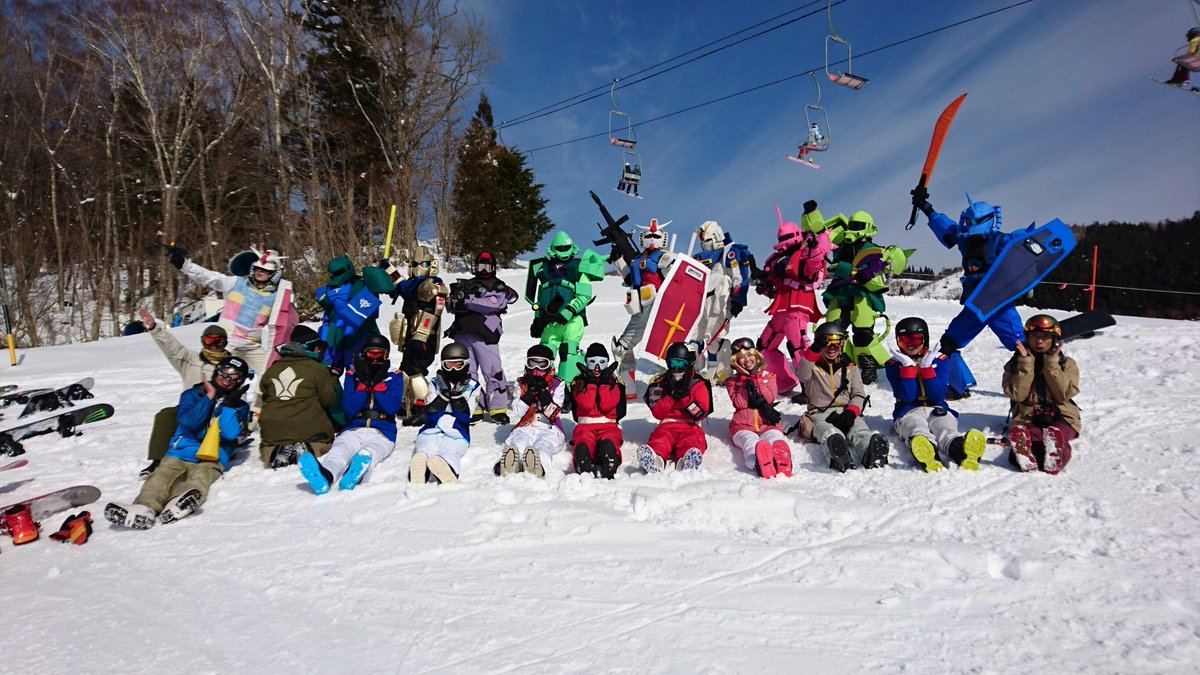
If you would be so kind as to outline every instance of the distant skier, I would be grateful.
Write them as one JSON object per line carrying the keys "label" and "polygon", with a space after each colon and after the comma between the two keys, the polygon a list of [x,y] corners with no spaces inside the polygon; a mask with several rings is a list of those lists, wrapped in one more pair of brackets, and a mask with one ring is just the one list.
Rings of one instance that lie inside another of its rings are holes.
{"label": "distant skier", "polygon": [[[105,509],[105,517],[115,525],[145,530],[151,528],[157,520],[165,524],[189,516],[205,501],[210,487],[228,467],[233,453],[246,431],[249,409],[242,397],[248,386],[249,367],[245,360],[235,356],[224,358],[216,367],[212,378],[183,392],[177,405],[179,423],[166,456],[148,478],[132,504],[110,502]],[[199,453],[213,419],[217,419],[218,459],[213,461],[200,460]]]}
{"label": "distant skier", "polygon": [[576,422],[571,440],[576,474],[592,473],[598,477],[613,479],[622,460],[620,449],[623,442],[623,436],[618,423],[626,414],[626,389],[615,373],[620,364],[610,361],[608,352],[601,343],[591,343],[586,352],[584,366],[577,377],[570,383],[571,410]]}
{"label": "distant skier", "polygon": [[908,317],[899,321],[895,328],[898,349],[887,363],[885,369],[895,397],[893,416],[895,429],[901,441],[927,473],[945,468],[938,457],[939,451],[964,469],[977,471],[981,457],[986,447],[986,438],[982,432],[973,429],[963,434],[959,433],[957,423],[958,413],[949,407],[944,399],[947,387],[946,356],[931,349],[928,324],[920,317]]}
{"label": "distant skier", "polygon": [[1014,354],[1004,367],[1003,391],[1011,399],[1008,434],[1011,446],[1008,462],[1025,473],[1039,469],[1049,474],[1057,474],[1070,462],[1072,452],[1070,442],[1077,437],[1081,429],[1080,407],[1072,400],[1079,392],[1079,369],[1075,360],[1061,353],[1062,331],[1055,318],[1039,313],[1024,323],[1025,342],[1017,342]]}
{"label": "distant skier", "polygon": [[[1185,88],[1190,87],[1190,72],[1196,68],[1189,69],[1187,65],[1177,60],[1175,69],[1171,78],[1164,83]],[[1188,41],[1186,55],[1195,58],[1200,58],[1200,26],[1189,29],[1186,35]]]}
{"label": "distant skier", "polygon": [[513,428],[503,444],[504,448],[495,472],[502,476],[523,472],[542,478],[554,455],[564,449],[565,443],[560,417],[565,400],[565,383],[553,373],[553,353],[548,347],[539,344],[528,348],[524,374],[516,380],[517,394],[511,405]]}
{"label": "distant skier", "polygon": [[790,447],[780,425],[781,415],[774,407],[777,392],[776,375],[764,369],[765,359],[755,347],[755,341],[744,336],[733,341],[731,362],[734,373],[724,381],[724,385],[735,410],[729,426],[732,442],[742,453],[746,467],[754,470],[764,478],[771,478],[777,475],[792,476],[792,456]]}
{"label": "distant skier", "polygon": [[708,446],[705,434],[699,423],[713,412],[711,385],[708,380],[694,372],[695,356],[683,342],[675,342],[668,347],[666,353],[667,369],[650,380],[644,399],[652,414],[659,422],[646,443],[638,448],[638,462],[646,473],[658,473],[664,471],[667,462],[673,462],[676,469],[683,470],[699,469]]}

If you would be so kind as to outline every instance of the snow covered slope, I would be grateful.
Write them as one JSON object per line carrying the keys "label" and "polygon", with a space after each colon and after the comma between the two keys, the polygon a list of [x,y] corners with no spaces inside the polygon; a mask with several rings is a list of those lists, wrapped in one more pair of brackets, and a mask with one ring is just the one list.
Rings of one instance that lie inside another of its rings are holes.
{"label": "snow covered slope", "polygon": [[[765,482],[743,469],[728,443],[729,400],[719,391],[703,470],[648,477],[628,468],[612,483],[565,474],[565,453],[545,480],[490,475],[506,428],[478,424],[460,485],[410,487],[405,478],[414,429],[402,429],[399,449],[359,490],[314,497],[295,470],[265,471],[254,457],[230,470],[195,517],[145,532],[113,530],[100,517],[104,501],[134,498],[153,414],[178,396],[177,378],[147,335],[24,352],[20,366],[0,369],[1,383],[56,386],[88,374],[96,378],[96,401],[114,404],[117,415],[68,440],[49,435],[27,440],[29,467],[0,474],[0,502],[7,503],[73,484],[94,483],[105,495],[91,510],[98,521],[94,538],[81,548],[44,539],[19,548],[0,539],[4,623],[9,629],[0,663],[7,672],[395,672],[652,673],[871,672],[1193,672],[1200,661],[1200,457],[1197,376],[1200,371],[1200,327],[1193,323],[1119,317],[1120,325],[1066,349],[1081,367],[1084,431],[1073,462],[1061,476],[1020,475],[1008,469],[999,447],[990,447],[980,472],[921,473],[895,445],[887,469],[835,475],[815,447],[795,446],[796,477]],[[959,404],[962,424],[1000,435],[1008,406],[998,383],[1007,353],[986,333],[964,352],[981,384],[975,396]],[[606,342],[626,321],[618,279],[598,283],[587,337]],[[892,318],[926,316],[936,337],[959,309],[952,301],[897,298],[888,301]],[[507,315],[504,360],[510,379],[523,363],[531,312],[520,303]],[[636,403],[625,426],[625,455],[654,428],[646,407]],[[886,384],[874,386],[867,420],[875,430],[887,431],[892,398]],[[761,297],[733,323],[733,336],[758,334],[765,322]],[[202,325],[178,330],[185,343],[196,344]],[[785,404],[785,424],[793,422],[800,408]],[[520,288],[522,272],[508,272],[507,282]]]}

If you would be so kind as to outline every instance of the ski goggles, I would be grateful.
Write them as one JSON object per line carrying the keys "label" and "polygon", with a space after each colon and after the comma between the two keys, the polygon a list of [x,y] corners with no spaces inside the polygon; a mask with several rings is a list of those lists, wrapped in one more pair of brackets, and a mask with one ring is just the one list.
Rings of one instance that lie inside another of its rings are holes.
{"label": "ski goggles", "polygon": [[902,348],[911,349],[924,346],[925,340],[924,336],[918,333],[914,334],[901,335],[897,337],[897,342]]}
{"label": "ski goggles", "polygon": [[526,359],[526,368],[529,370],[549,370],[551,363],[550,359],[542,357],[531,357]]}
{"label": "ski goggles", "polygon": [[388,351],[381,348],[368,348],[363,351],[364,358],[369,361],[383,361],[388,360]]}
{"label": "ski goggles", "polygon": [[822,348],[841,347],[846,342],[846,338],[844,336],[834,334],[825,336],[822,344],[821,345]]}
{"label": "ski goggles", "polygon": [[585,359],[586,365],[589,370],[597,370],[595,369],[603,370],[609,365],[610,359],[605,356],[593,356]]}
{"label": "ski goggles", "polygon": [[235,367],[231,366],[225,366],[215,370],[215,376],[223,379],[240,382],[243,378],[243,375],[241,371]]}
{"label": "ski goggles", "polygon": [[480,262],[475,264],[475,270],[477,274],[482,273],[494,273],[496,267],[490,262]]}
{"label": "ski goggles", "polygon": [[207,335],[202,335],[201,338],[202,345],[206,347],[222,348],[228,344],[227,336],[219,334],[209,334]]}
{"label": "ski goggles", "polygon": [[731,346],[731,351],[733,355],[741,352],[755,349],[756,347],[755,341],[748,337],[744,337],[734,340]]}
{"label": "ski goggles", "polygon": [[668,369],[678,371],[684,370],[693,365],[693,363],[690,359],[676,358],[671,358],[666,361]]}
{"label": "ski goggles", "polygon": [[452,359],[448,360],[443,360],[441,363],[442,370],[453,371],[465,370],[467,366],[467,360],[459,359]]}

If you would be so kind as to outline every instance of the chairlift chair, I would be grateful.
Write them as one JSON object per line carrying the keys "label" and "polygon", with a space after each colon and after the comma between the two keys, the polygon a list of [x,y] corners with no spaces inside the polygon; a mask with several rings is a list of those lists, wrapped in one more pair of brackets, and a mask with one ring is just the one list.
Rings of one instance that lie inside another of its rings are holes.
{"label": "chairlift chair", "polygon": [[1188,53],[1188,46],[1186,45],[1177,50],[1176,56],[1171,60],[1175,63],[1182,66],[1192,72],[1200,72],[1200,52],[1193,54]]}
{"label": "chairlift chair", "polygon": [[636,136],[630,115],[620,110],[615,101],[615,91],[618,80],[614,79],[610,91],[610,96],[614,109],[609,112],[609,141],[612,145],[623,148],[632,149],[636,147],[637,143]]}
{"label": "chairlift chair", "polygon": [[[834,25],[832,14],[832,0],[828,0],[827,7],[827,16],[830,27],[830,32],[825,41],[825,73],[830,82],[855,90],[859,90],[868,82],[867,78],[852,74],[852,49],[850,43],[839,36]],[[847,50],[846,71],[840,73],[830,72],[829,46],[831,41],[845,45]]]}

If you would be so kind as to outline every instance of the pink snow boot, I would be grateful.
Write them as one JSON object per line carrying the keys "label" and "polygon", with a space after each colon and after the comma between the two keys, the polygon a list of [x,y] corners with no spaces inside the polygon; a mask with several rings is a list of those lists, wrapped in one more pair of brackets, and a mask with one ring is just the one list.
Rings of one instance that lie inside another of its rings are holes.
{"label": "pink snow boot", "polygon": [[778,473],[786,477],[792,477],[792,459],[791,448],[787,442],[782,440],[772,443],[775,467]]}
{"label": "pink snow boot", "polygon": [[765,479],[773,478],[777,473],[775,456],[774,451],[770,443],[764,440],[759,440],[755,447],[755,456],[759,475]]}

